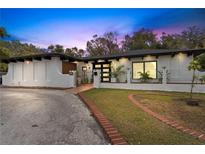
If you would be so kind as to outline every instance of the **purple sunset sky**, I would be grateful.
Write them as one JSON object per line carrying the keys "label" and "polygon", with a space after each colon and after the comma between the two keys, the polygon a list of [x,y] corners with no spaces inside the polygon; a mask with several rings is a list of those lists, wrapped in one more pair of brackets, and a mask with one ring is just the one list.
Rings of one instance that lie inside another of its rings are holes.
{"label": "purple sunset sky", "polygon": [[4,26],[7,30],[9,34],[11,34],[12,38],[18,39],[23,42],[32,43],[38,46],[42,47],[46,47],[51,44],[60,44],[66,47],[72,47],[76,46],[79,48],[86,49],[86,42],[91,39],[94,34],[102,35],[103,33],[111,31],[116,31],[119,35],[119,40],[126,34],[130,34],[134,31],[136,31],[142,28],[147,28],[152,29],[155,33],[159,35],[163,32],[170,33],[178,33],[187,27],[192,26],[197,26],[201,28],[205,28],[205,9],[0,9],[0,26]]}

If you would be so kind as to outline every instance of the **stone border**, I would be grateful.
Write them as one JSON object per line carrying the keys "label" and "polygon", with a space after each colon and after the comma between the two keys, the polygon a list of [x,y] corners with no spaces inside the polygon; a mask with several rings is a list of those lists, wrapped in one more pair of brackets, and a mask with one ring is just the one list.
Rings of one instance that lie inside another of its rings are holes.
{"label": "stone border", "polygon": [[93,102],[84,97],[85,96],[81,93],[78,93],[78,95],[85,104],[89,109],[97,121],[103,129],[113,145],[126,145],[128,144],[118,131],[110,122],[98,109],[94,104]]}
{"label": "stone border", "polygon": [[205,134],[204,134],[200,132],[189,128],[181,125],[180,123],[174,120],[171,120],[166,117],[163,116],[155,112],[154,112],[141,104],[134,98],[134,94],[130,94],[128,97],[129,100],[135,105],[141,109],[145,112],[162,122],[174,128],[175,128],[180,131],[190,135],[194,137],[203,141],[205,141]]}

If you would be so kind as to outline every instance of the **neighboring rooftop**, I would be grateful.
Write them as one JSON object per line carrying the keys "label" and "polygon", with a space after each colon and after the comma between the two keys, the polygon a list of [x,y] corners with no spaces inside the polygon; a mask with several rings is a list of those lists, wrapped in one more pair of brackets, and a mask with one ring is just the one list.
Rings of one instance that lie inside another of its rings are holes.
{"label": "neighboring rooftop", "polygon": [[148,49],[145,49],[141,50],[134,50],[126,52],[119,53],[115,54],[102,56],[98,56],[82,57],[83,58],[69,56],[64,54],[56,53],[51,53],[39,54],[23,56],[16,57],[4,58],[0,59],[3,62],[11,62],[29,60],[33,60],[31,59],[40,60],[41,58],[50,59],[52,58],[50,57],[59,57],[64,60],[77,61],[94,61],[100,59],[108,60],[109,59],[118,59],[123,57],[125,58],[142,57],[148,55],[158,56],[161,55],[173,55],[180,52],[189,54],[190,55],[192,54],[196,56],[202,53],[205,53],[205,49],[156,49],[152,50]]}

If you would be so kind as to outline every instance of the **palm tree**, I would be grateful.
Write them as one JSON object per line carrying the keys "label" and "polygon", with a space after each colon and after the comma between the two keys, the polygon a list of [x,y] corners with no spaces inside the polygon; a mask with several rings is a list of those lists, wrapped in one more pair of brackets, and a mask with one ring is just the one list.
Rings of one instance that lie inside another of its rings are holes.
{"label": "palm tree", "polygon": [[4,38],[9,36],[5,28],[4,27],[0,27],[0,38]]}

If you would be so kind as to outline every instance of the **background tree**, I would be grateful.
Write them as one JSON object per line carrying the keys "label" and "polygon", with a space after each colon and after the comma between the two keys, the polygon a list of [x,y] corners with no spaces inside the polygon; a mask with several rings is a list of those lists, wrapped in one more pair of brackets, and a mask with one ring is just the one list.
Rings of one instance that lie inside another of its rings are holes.
{"label": "background tree", "polygon": [[85,54],[85,50],[81,49],[76,48],[78,47],[74,47],[72,48],[66,48],[65,53],[67,55],[77,57],[83,57]]}
{"label": "background tree", "polygon": [[160,45],[157,39],[156,34],[154,34],[152,30],[142,28],[138,31],[134,32],[132,36],[126,35],[123,41],[122,42],[123,51],[129,50],[144,49],[153,49],[160,48]]}
{"label": "background tree", "polygon": [[55,45],[50,45],[48,46],[48,50],[53,53],[64,53],[64,47],[62,45],[56,44],[58,45],[53,46]]}
{"label": "background tree", "polygon": [[0,38],[4,38],[9,36],[9,35],[4,27],[0,27]]}
{"label": "background tree", "polygon": [[199,28],[195,26],[191,26],[193,27],[188,27],[187,29],[183,31],[181,35],[182,39],[182,41],[185,47],[190,49],[201,48],[205,47],[205,46],[202,45],[204,45],[205,37],[205,33]]}
{"label": "background tree", "polygon": [[183,48],[183,45],[181,36],[178,34],[167,34],[163,32],[161,38],[160,36],[160,40],[161,48],[164,49],[178,49]]}
{"label": "background tree", "polygon": [[106,33],[102,36],[94,35],[92,40],[91,40],[87,42],[87,51],[90,56],[107,55],[111,54],[118,53],[120,50],[117,39],[117,33],[115,32],[110,32]]}
{"label": "background tree", "polygon": [[49,45],[48,48],[49,53],[50,52],[54,52],[54,50],[55,46],[53,45]]}

